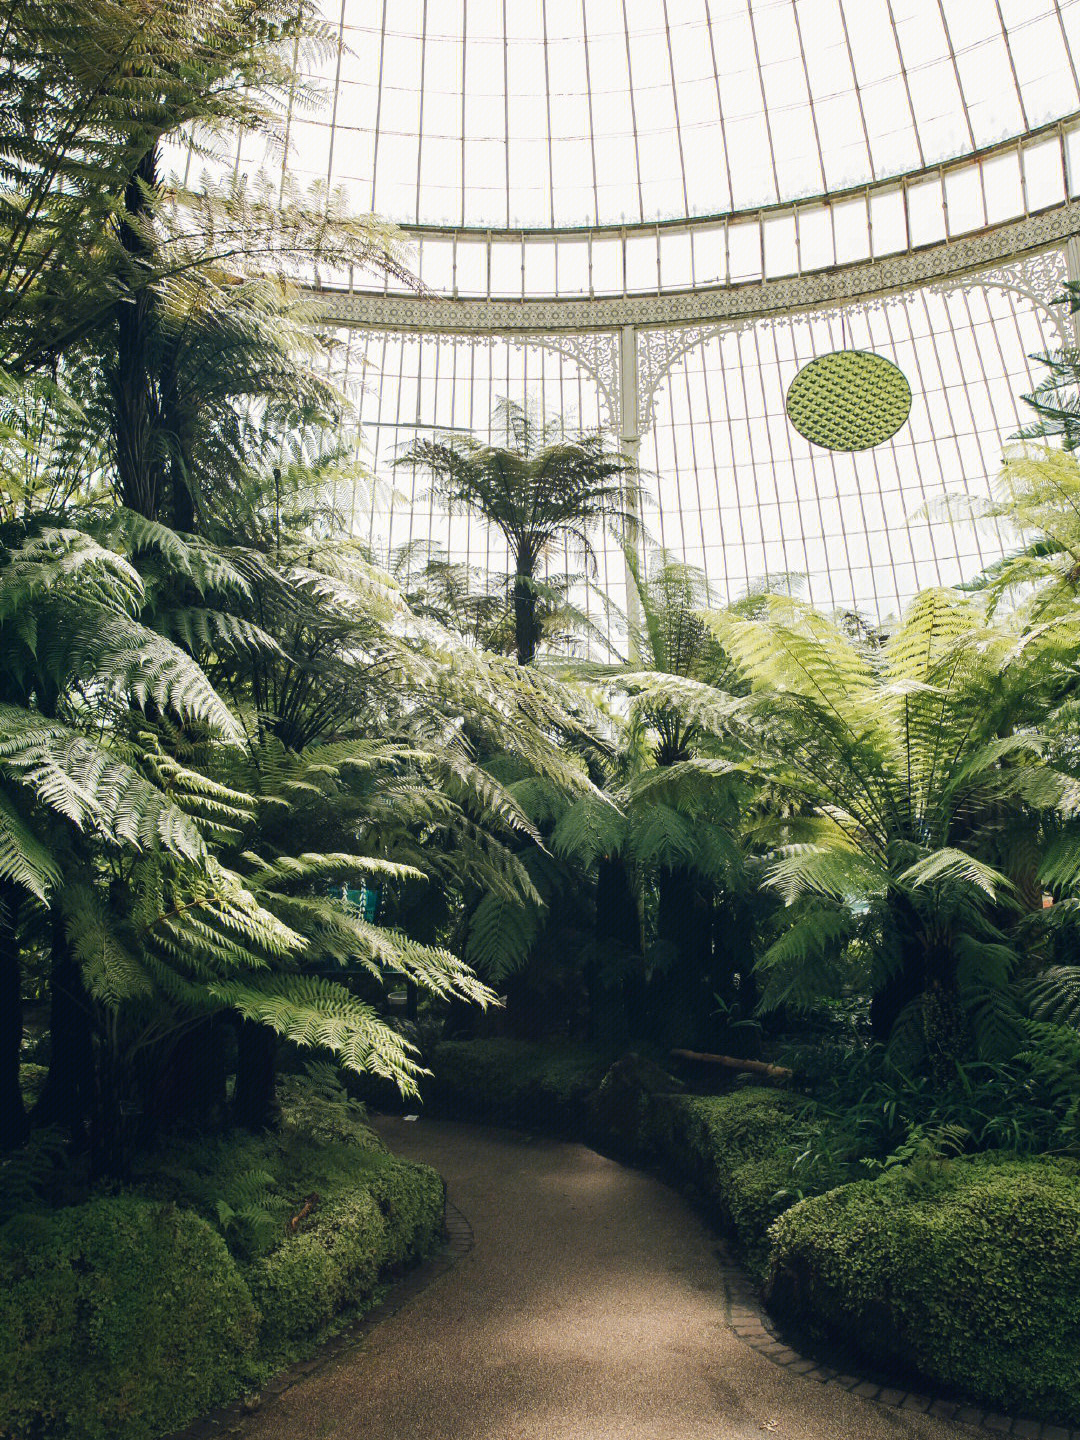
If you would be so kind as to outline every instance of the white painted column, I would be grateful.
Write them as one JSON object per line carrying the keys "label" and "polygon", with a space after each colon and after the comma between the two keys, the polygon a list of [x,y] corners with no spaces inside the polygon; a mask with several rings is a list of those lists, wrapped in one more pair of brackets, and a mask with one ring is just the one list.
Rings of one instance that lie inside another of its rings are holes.
{"label": "white painted column", "polygon": [[[635,466],[639,465],[641,443],[639,397],[637,331],[634,325],[624,325],[619,332],[618,356],[619,376],[619,411],[620,445],[624,453],[631,458]],[[624,561],[626,589],[626,612],[630,634],[628,644],[631,664],[640,661],[640,649],[635,637],[641,621],[640,605],[631,569]],[[642,518],[638,483],[636,479],[626,490],[626,508],[630,518],[623,536],[624,543],[631,545],[642,561]]]}
{"label": "white painted column", "polygon": [[[1065,244],[1065,254],[1067,274],[1067,279],[1071,282],[1080,283],[1080,237],[1073,235],[1068,238]],[[1080,348],[1080,312],[1068,317],[1067,324],[1069,331],[1069,344],[1075,348]]]}

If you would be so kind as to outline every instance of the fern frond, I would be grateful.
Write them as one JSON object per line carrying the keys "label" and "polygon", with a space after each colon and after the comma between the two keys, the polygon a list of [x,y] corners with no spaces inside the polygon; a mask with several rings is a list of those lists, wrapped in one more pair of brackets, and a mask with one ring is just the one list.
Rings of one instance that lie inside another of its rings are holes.
{"label": "fern frond", "polygon": [[499,983],[523,965],[536,939],[539,928],[539,913],[535,906],[510,902],[490,892],[482,898],[471,915],[465,956],[471,966],[494,983]]}

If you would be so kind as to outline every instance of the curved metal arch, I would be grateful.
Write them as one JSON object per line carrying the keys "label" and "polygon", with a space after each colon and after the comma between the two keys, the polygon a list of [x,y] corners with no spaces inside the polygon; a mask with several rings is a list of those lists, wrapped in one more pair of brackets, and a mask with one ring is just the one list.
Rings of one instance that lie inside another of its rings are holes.
{"label": "curved metal arch", "polygon": [[[481,333],[549,335],[579,331],[616,331],[629,324],[641,330],[746,320],[880,297],[900,291],[950,281],[995,266],[1012,266],[1080,234],[1080,202],[1072,201],[1018,221],[983,230],[975,235],[871,261],[788,278],[706,289],[593,299],[470,300],[325,289],[310,291],[328,323],[390,331],[412,330],[430,334]],[[1015,283],[1042,285],[1036,276]],[[1055,297],[1040,294],[1040,299],[1049,305]]]}

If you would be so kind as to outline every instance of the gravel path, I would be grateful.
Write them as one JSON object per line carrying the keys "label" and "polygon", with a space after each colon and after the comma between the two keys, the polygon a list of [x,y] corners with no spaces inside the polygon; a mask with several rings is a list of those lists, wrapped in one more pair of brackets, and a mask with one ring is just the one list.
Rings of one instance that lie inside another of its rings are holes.
{"label": "gravel path", "polygon": [[714,1238],[679,1196],[655,1180],[576,1145],[524,1139],[490,1129],[439,1122],[386,1120],[379,1126],[392,1150],[434,1165],[446,1177],[451,1196],[473,1225],[476,1247],[406,1307],[373,1330],[362,1349],[330,1364],[245,1423],[244,1440],[694,1440],[954,1440],[970,1432],[931,1417],[892,1410],[785,1372],[742,1344],[725,1325]]}

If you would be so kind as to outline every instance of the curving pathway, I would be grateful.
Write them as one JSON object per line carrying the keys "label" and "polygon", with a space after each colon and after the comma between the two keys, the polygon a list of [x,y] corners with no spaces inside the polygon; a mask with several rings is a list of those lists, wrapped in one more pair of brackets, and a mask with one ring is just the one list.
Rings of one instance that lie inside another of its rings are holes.
{"label": "curving pathway", "polygon": [[392,1150],[436,1166],[474,1230],[476,1247],[404,1308],[373,1329],[361,1348],[342,1355],[244,1422],[244,1440],[752,1440],[956,1440],[970,1431],[935,1417],[875,1405],[835,1386],[818,1385],[782,1369],[743,1344],[725,1323],[723,1279],[716,1258],[716,1240],[680,1197],[653,1178],[604,1158],[586,1148],[460,1124],[387,1120],[378,1126]]}

